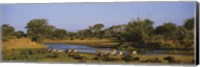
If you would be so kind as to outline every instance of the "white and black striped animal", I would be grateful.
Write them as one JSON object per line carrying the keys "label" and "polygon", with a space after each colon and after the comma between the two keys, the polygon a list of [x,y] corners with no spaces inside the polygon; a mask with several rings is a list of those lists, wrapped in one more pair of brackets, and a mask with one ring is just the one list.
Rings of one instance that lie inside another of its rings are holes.
{"label": "white and black striped animal", "polygon": [[123,56],[124,52],[123,51],[119,51],[118,55],[119,57]]}
{"label": "white and black striped animal", "polygon": [[57,53],[64,53],[64,50],[56,50]]}
{"label": "white and black striped animal", "polygon": [[66,52],[64,53],[76,53],[78,51],[74,49],[68,49],[64,51]]}
{"label": "white and black striped animal", "polygon": [[133,50],[131,53],[131,55],[137,55],[137,51]]}
{"label": "white and black striped animal", "polygon": [[118,50],[113,49],[110,51],[110,55],[116,55],[117,51]]}
{"label": "white and black striped animal", "polygon": [[52,49],[47,49],[48,52],[60,53],[64,53],[65,51],[64,50]]}

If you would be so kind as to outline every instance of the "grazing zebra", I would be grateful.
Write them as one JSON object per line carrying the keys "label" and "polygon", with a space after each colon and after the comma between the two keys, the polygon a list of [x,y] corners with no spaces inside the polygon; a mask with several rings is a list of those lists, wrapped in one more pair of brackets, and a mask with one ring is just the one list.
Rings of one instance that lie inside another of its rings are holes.
{"label": "grazing zebra", "polygon": [[107,51],[100,50],[96,51],[96,57],[101,57],[105,56],[110,55],[110,52],[108,51]]}
{"label": "grazing zebra", "polygon": [[58,50],[55,52],[60,53],[64,53],[64,50]]}
{"label": "grazing zebra", "polygon": [[52,49],[52,52],[56,52],[57,50],[56,49]]}
{"label": "grazing zebra", "polygon": [[73,49],[68,49],[64,51],[66,52],[64,53],[74,53],[78,51]]}
{"label": "grazing zebra", "polygon": [[96,57],[100,57],[104,56],[104,52],[99,50],[97,51],[96,52]]}
{"label": "grazing zebra", "polygon": [[52,49],[47,49],[47,52],[52,52]]}
{"label": "grazing zebra", "polygon": [[66,48],[65,53],[71,53],[73,51],[71,49],[67,49]]}
{"label": "grazing zebra", "polygon": [[118,56],[120,57],[125,53],[123,51],[119,51]]}
{"label": "grazing zebra", "polygon": [[72,50],[73,53],[77,52],[77,50],[73,49]]}
{"label": "grazing zebra", "polygon": [[110,52],[110,55],[116,55],[117,51],[114,49],[113,48]]}
{"label": "grazing zebra", "polygon": [[131,52],[131,55],[137,55],[137,50],[136,52],[135,50]]}

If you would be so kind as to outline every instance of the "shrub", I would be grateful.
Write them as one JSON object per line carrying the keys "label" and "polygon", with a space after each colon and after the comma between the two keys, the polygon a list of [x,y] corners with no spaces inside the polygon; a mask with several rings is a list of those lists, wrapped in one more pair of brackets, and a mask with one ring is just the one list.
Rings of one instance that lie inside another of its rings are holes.
{"label": "shrub", "polygon": [[128,61],[139,61],[141,59],[139,57],[129,56],[125,56],[124,55],[123,60]]}
{"label": "shrub", "polygon": [[165,57],[164,60],[166,60],[170,63],[174,62],[174,57],[168,56],[169,57]]}
{"label": "shrub", "polygon": [[142,62],[161,62],[163,61],[159,60],[159,58],[151,58],[147,59],[144,61]]}
{"label": "shrub", "polygon": [[109,57],[105,57],[105,60],[108,61],[120,61],[121,59],[121,57],[116,56],[113,56]]}
{"label": "shrub", "polygon": [[74,40],[74,38],[70,38],[70,40]]}

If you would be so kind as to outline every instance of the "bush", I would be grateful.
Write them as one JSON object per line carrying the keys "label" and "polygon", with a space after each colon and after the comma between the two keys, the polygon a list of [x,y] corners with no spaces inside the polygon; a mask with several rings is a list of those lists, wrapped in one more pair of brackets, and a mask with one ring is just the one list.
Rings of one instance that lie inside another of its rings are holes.
{"label": "bush", "polygon": [[11,39],[17,38],[13,36],[3,36],[2,39],[3,42],[9,41]]}
{"label": "bush", "polygon": [[163,61],[159,60],[159,58],[150,58],[144,61],[142,62],[161,62]]}
{"label": "bush", "polygon": [[139,61],[141,59],[139,57],[127,56],[123,57],[123,60],[128,61]]}
{"label": "bush", "polygon": [[70,53],[69,52],[68,57],[71,57],[75,59],[85,59],[85,57],[81,56],[79,55],[81,54],[74,53]]}
{"label": "bush", "polygon": [[168,56],[163,59],[168,61],[168,63],[174,63],[175,62],[175,58],[170,56]]}
{"label": "bush", "polygon": [[108,61],[120,61],[121,59],[122,58],[117,56],[114,56],[110,57],[105,57],[105,60]]}
{"label": "bush", "polygon": [[36,61],[40,60],[45,57],[46,54],[43,54],[44,51],[40,49],[12,49],[11,51],[7,50],[3,50],[5,51],[3,55],[3,60],[6,61]]}
{"label": "bush", "polygon": [[70,40],[74,40],[74,38],[70,38]]}
{"label": "bush", "polygon": [[84,38],[80,38],[80,40],[84,40]]}

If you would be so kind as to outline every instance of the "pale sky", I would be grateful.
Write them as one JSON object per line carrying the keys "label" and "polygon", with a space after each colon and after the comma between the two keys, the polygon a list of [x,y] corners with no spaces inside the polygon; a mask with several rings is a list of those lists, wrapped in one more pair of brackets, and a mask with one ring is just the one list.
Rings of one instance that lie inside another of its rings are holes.
{"label": "pale sky", "polygon": [[128,23],[131,20],[138,17],[147,18],[151,19],[154,23],[154,27],[161,25],[165,22],[172,22],[177,24],[178,25],[182,25],[186,19],[193,17],[194,17],[195,6],[195,2],[127,2],[122,3],[118,2],[119,3],[72,3],[42,4],[0,4],[1,8],[2,20],[3,24],[9,24],[14,27],[16,31],[21,30],[25,30],[26,25],[31,19],[44,18],[48,19],[48,23],[55,26],[59,28],[65,29],[69,31],[76,31],[87,28],[92,25],[99,23],[103,23],[105,26],[107,28],[113,25],[124,24]]}

